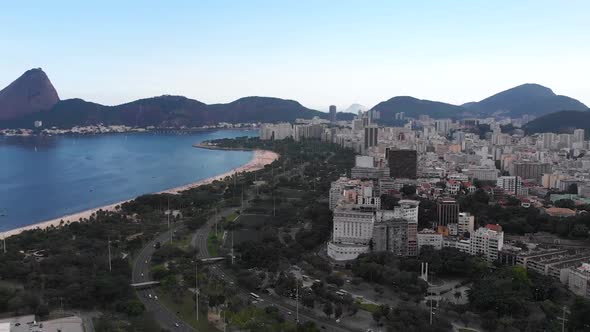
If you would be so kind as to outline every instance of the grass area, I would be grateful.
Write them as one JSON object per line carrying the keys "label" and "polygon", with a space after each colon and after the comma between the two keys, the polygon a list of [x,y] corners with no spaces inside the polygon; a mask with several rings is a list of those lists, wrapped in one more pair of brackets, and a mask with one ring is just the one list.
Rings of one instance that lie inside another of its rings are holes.
{"label": "grass area", "polygon": [[208,236],[207,243],[207,249],[209,253],[210,256],[214,257],[218,256],[218,250],[221,244],[223,233],[223,232],[214,233],[216,232],[215,231],[211,231]]}
{"label": "grass area", "polygon": [[183,236],[179,238],[175,238],[172,243],[173,243],[173,245],[179,248],[184,250],[188,250],[191,245],[192,235],[191,233],[188,233]]}
{"label": "grass area", "polygon": [[376,312],[379,308],[379,306],[375,304],[363,302],[356,302],[359,304],[359,308],[368,312],[372,313]]}
{"label": "grass area", "polygon": [[174,298],[162,288],[158,288],[156,292],[159,298],[158,301],[161,301],[166,307],[166,308],[175,313],[181,319],[193,327],[200,332],[216,332],[220,331],[217,329],[207,321],[207,317],[203,314],[199,317],[199,321],[196,320],[194,301],[191,293],[186,292],[179,298]]}
{"label": "grass area", "polygon": [[235,220],[238,216],[238,215],[235,211],[233,212],[232,213],[228,215],[224,218],[226,222],[231,222],[235,221]]}

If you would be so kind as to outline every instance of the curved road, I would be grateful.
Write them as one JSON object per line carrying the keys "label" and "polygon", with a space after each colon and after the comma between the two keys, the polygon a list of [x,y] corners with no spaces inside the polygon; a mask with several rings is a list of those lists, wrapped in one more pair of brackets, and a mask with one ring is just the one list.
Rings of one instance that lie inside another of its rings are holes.
{"label": "curved road", "polygon": [[[305,310],[300,305],[299,316],[299,321],[302,323],[309,321],[313,322],[323,331],[343,332],[356,331],[342,326],[338,325],[333,321],[323,317],[318,317]],[[194,247],[198,248],[198,254],[199,258],[210,258],[207,246],[207,241],[208,235],[215,222],[214,215],[206,225],[197,230],[191,242]],[[257,294],[264,300],[259,302],[255,305],[261,307],[274,306],[284,315],[286,319],[296,321],[296,307],[278,299],[264,294]],[[214,265],[209,268],[216,277],[232,283],[238,290],[240,296],[245,299],[250,299],[248,290],[238,287],[237,282],[229,274],[224,272],[220,267]],[[219,219],[231,214],[234,209],[226,208],[219,213]]]}
{"label": "curved road", "polygon": [[[184,322],[174,313],[154,298],[155,294],[154,289],[137,289],[138,297],[162,328],[172,331],[192,332],[196,331],[190,325]],[[155,250],[154,246],[157,241],[163,244],[169,241],[170,237],[170,231],[180,230],[181,226],[175,226],[174,228],[159,235],[147,244],[140,252],[133,262],[132,277],[132,283],[150,281],[149,274],[150,260]],[[356,331],[337,324],[333,321],[323,317],[318,317],[306,310],[300,307],[299,316],[300,322],[313,321],[322,331],[341,332]],[[198,229],[193,236],[191,243],[193,247],[198,248],[198,258],[208,258],[210,257],[207,247],[207,241],[208,235],[215,222],[215,216],[212,216],[205,225]],[[263,299],[255,305],[261,307],[274,306],[288,319],[296,321],[296,308],[292,305],[273,297],[263,294],[258,294]],[[216,277],[232,283],[237,287],[237,282],[218,266],[211,266],[210,270]],[[238,291],[240,296],[245,299],[250,299],[249,291],[238,287]],[[228,208],[221,211],[218,216],[220,218],[229,215],[234,209]]]}

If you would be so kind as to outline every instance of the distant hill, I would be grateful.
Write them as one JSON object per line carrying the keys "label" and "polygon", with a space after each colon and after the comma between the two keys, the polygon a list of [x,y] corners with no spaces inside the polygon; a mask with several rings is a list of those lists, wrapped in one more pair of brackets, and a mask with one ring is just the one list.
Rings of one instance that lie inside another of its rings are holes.
{"label": "distant hill", "polygon": [[35,68],[27,71],[0,92],[0,120],[4,120],[26,115],[28,114],[50,109],[59,101],[59,97],[55,89],[47,76],[41,68]]}
{"label": "distant hill", "polygon": [[358,114],[358,111],[366,112],[368,109],[369,108],[365,106],[357,103],[353,103],[355,104],[352,104],[343,111],[345,113],[351,113]]}
{"label": "distant hill", "polygon": [[586,133],[590,133],[590,111],[559,111],[561,112],[556,112],[545,115],[527,123],[523,128],[527,134],[550,132],[557,133],[570,133],[574,129],[584,129]]}
{"label": "distant hill", "polygon": [[551,89],[537,84],[524,84],[496,94],[481,101],[464,104],[462,106],[468,109],[488,116],[493,115],[502,115],[514,117],[519,117],[526,114],[538,116],[554,112],[565,110],[587,110],[587,106],[575,99],[565,96],[556,95]]}
{"label": "distant hill", "polygon": [[396,113],[400,112],[404,112],[406,117],[412,117],[417,118],[421,115],[428,115],[434,118],[457,118],[464,115],[467,111],[464,107],[458,106],[441,102],[426,100],[422,100],[407,96],[398,96],[378,104],[371,109],[380,112],[380,117],[382,120],[393,119]]}
{"label": "distant hill", "polygon": [[[224,122],[236,123],[293,121],[297,118],[311,118],[315,116],[327,118],[327,114],[318,111],[307,109],[296,101],[265,97],[246,97],[227,104],[218,104],[208,105],[199,101],[180,96],[173,96],[166,95],[157,97],[143,99],[115,106],[106,106],[78,99],[62,100],[49,110],[26,115],[15,119],[0,121],[0,127],[15,128],[30,128],[35,120],[42,120],[45,127],[52,127],[69,128],[76,125],[92,125],[102,123],[108,125],[118,124],[141,127],[150,126],[170,127],[191,126],[199,126]],[[339,118],[343,115],[339,113]]]}
{"label": "distant hill", "polygon": [[[45,127],[52,126],[67,128],[77,125],[108,124],[119,124],[142,127],[147,126],[173,127],[188,126],[199,126],[227,122],[233,123],[293,121],[298,118],[311,118],[317,116],[326,120],[329,114],[306,108],[297,101],[277,98],[253,96],[241,98],[226,104],[206,104],[199,101],[181,96],[166,95],[138,100],[115,106],[106,106],[78,99],[72,99],[60,101],[57,92],[44,72],[40,68],[29,70],[0,92],[0,128],[30,128],[35,120],[42,120]],[[398,96],[378,104],[371,109],[380,112],[380,122],[385,124],[393,122],[395,113],[404,112],[406,117],[417,117],[423,114],[435,118],[458,118],[498,114],[518,117],[525,114],[538,115],[564,110],[586,110],[586,106],[577,100],[564,96],[555,95],[551,89],[535,84],[525,84],[496,94],[479,102],[472,102],[460,106],[436,101],[422,100],[407,96]],[[351,120],[355,115],[349,111],[367,110],[363,105],[354,104],[345,111],[337,114],[338,120]]]}

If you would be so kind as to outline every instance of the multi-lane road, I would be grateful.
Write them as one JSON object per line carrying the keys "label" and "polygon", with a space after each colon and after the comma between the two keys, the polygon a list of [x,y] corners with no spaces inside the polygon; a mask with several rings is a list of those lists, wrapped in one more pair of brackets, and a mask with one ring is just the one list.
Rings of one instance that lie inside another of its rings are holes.
{"label": "multi-lane road", "polygon": [[[138,296],[148,311],[152,313],[157,322],[164,328],[173,331],[196,331],[190,325],[184,322],[173,312],[168,309],[159,301],[155,299],[155,292],[151,289],[137,289]],[[134,283],[142,282],[151,280],[149,276],[150,260],[155,250],[154,246],[157,241],[163,244],[169,241],[170,234],[168,231],[159,235],[145,246],[141,251],[133,263],[132,279]],[[198,248],[198,258],[210,258],[207,246],[207,241],[208,235],[216,221],[215,217],[219,219],[232,213],[235,210],[227,208],[222,210],[219,214],[210,218],[207,223],[197,230],[193,236],[191,243],[195,248]],[[324,317],[320,317],[313,314],[306,310],[299,310],[298,320],[303,323],[309,321],[314,322],[322,331],[339,332],[356,331],[340,325]],[[275,297],[271,297],[264,294],[258,294],[262,300],[254,304],[259,307],[273,306],[283,314],[286,319],[296,321],[297,317],[297,308],[290,304]],[[249,299],[249,291],[238,287],[236,280],[219,266],[212,265],[209,269],[214,277],[225,280],[226,282],[231,283],[237,288],[239,296],[245,299]],[[185,230],[178,226],[170,230],[171,232],[176,230],[180,231]]]}
{"label": "multi-lane road", "polygon": [[[151,312],[155,320],[159,323],[162,328],[172,331],[192,332],[195,331],[190,325],[184,322],[173,312],[163,305],[160,301],[156,299],[156,295],[153,289],[138,289],[137,292],[139,298],[145,306],[148,311]],[[162,244],[170,240],[170,232],[179,228],[177,227],[158,235],[155,239],[148,243],[141,251],[133,263],[132,276],[133,283],[145,282],[151,280],[149,276],[150,262],[152,256],[155,250],[154,246],[158,241]]]}

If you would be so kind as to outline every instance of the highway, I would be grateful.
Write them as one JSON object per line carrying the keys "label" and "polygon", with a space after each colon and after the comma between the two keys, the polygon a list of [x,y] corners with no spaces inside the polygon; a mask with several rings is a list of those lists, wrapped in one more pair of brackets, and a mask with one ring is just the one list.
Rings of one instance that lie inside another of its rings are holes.
{"label": "highway", "polygon": [[[191,326],[183,322],[175,313],[171,311],[154,298],[155,294],[154,289],[148,288],[137,290],[138,297],[145,306],[147,311],[151,312],[155,320],[159,323],[162,328],[172,331],[183,331],[181,332],[196,331]],[[169,241],[171,234],[167,231],[159,235],[145,246],[133,262],[132,281],[134,283],[148,281],[150,280],[149,275],[150,260],[155,250],[154,246],[157,241],[163,244]],[[172,232],[180,227],[174,227],[171,230]]]}
{"label": "highway", "polygon": [[[322,331],[341,332],[355,331],[339,325],[333,321],[323,317],[318,317],[305,310],[300,305],[299,316],[299,321],[302,323],[309,321],[314,322]],[[286,303],[274,297],[271,297],[265,294],[257,293],[263,300],[254,305],[260,307],[275,306],[284,316],[288,320],[296,321],[296,307]],[[212,217],[207,224],[196,231],[191,242],[193,246],[199,249],[199,258],[210,258],[207,246],[207,238],[209,233],[215,222],[214,217]],[[238,289],[240,297],[251,301],[248,290],[238,287],[237,281],[233,279],[231,275],[218,266],[213,265],[209,267],[213,275],[228,282],[232,282],[234,286]],[[229,208],[221,211],[218,215],[219,219],[230,214],[234,210]]]}
{"label": "highway", "polygon": [[[138,297],[162,328],[172,331],[196,331],[190,325],[182,321],[179,317],[154,298],[155,294],[154,289],[148,288],[137,290]],[[163,244],[169,241],[170,237],[170,232],[177,230],[183,230],[181,226],[176,226],[170,230],[160,234],[143,248],[133,262],[132,277],[132,283],[150,281],[149,273],[150,261],[155,250],[154,246],[157,241]],[[299,315],[299,321],[302,323],[309,321],[314,322],[321,331],[336,332],[341,332],[356,331],[339,325],[332,320],[322,317],[316,316],[300,306]],[[198,258],[208,258],[210,257],[207,247],[207,241],[208,235],[215,222],[215,216],[212,216],[205,225],[198,229],[193,236],[191,243],[195,248],[198,248]],[[263,308],[269,306],[274,306],[284,315],[285,319],[296,321],[296,308],[289,304],[274,297],[271,297],[265,294],[257,294],[263,299],[254,305]],[[208,267],[214,276],[234,285],[238,290],[239,294],[243,299],[250,300],[249,291],[238,287],[237,282],[219,266],[213,265]],[[236,209],[226,208],[221,211],[218,215],[218,219],[226,216],[232,213]]]}

